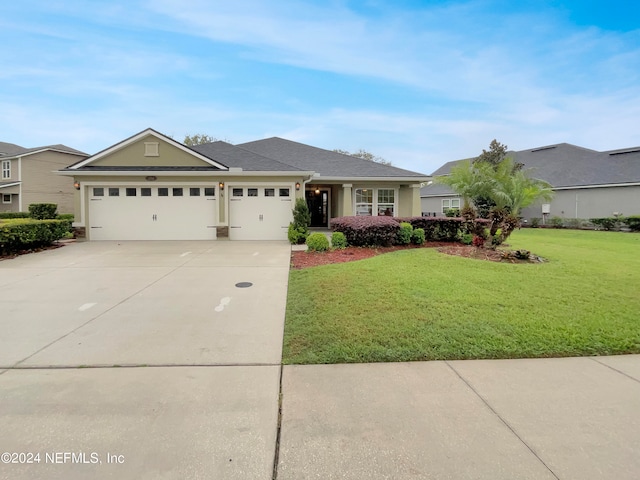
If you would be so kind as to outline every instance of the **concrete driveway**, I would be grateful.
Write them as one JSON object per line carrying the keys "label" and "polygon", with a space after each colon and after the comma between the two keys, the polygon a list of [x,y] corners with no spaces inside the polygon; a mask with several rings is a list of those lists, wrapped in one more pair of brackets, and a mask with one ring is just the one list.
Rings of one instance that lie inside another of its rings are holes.
{"label": "concrete driveway", "polygon": [[271,478],[276,444],[281,350],[290,250],[286,242],[86,242],[0,262],[0,424],[2,428],[0,452],[39,454],[39,462],[24,464],[25,457],[17,457],[17,463],[0,463],[0,478]]}

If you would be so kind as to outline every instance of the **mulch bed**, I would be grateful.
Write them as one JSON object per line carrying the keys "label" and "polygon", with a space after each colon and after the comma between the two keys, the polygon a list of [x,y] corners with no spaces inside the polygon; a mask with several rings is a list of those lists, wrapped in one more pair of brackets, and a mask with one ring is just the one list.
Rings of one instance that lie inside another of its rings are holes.
{"label": "mulch bed", "polygon": [[19,250],[10,254],[4,254],[0,253],[0,261],[15,258],[19,256],[27,254],[40,252],[48,250],[56,249],[64,246],[66,242],[59,242],[48,246],[36,248]]}
{"label": "mulch bed", "polygon": [[439,252],[445,254],[496,262],[525,263],[539,263],[545,260],[532,254],[531,260],[521,260],[513,258],[505,258],[503,254],[504,250],[494,250],[447,242],[428,242],[421,246],[414,245],[385,247],[351,247],[341,250],[322,252],[293,251],[291,255],[291,268],[299,270],[316,266],[360,260],[395,251],[419,248],[437,248]]}

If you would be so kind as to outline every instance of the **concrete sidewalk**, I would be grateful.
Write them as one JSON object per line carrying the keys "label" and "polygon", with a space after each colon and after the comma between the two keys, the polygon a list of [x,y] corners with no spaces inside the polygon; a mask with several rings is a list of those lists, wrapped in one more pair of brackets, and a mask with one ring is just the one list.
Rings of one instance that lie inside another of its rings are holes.
{"label": "concrete sidewalk", "polygon": [[283,404],[278,473],[278,480],[321,478],[326,479],[515,479],[636,480],[640,474],[640,355],[585,358],[504,360],[301,366],[285,366],[283,374]]}

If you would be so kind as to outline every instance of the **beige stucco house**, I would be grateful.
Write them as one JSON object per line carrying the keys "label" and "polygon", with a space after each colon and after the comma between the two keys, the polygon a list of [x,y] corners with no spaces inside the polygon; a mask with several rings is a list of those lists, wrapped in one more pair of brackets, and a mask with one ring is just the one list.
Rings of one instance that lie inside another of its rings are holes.
{"label": "beige stucco house", "polygon": [[87,154],[63,145],[55,145],[33,148],[26,148],[10,143],[0,142],[0,212],[16,212],[27,211],[30,203],[57,203],[59,213],[74,213],[74,197],[75,191],[72,179],[55,174],[56,171],[74,162],[87,157]]}
{"label": "beige stucco house", "polygon": [[147,129],[96,154],[59,171],[60,176],[72,177],[78,188],[75,200],[75,226],[84,229],[89,240],[206,240],[226,236],[233,240],[286,240],[295,198],[305,198],[312,212],[312,227],[328,228],[330,218],[348,215],[381,215],[404,216],[420,215],[419,186],[429,178],[421,174],[275,137],[237,145],[219,141],[190,148],[152,129]]}

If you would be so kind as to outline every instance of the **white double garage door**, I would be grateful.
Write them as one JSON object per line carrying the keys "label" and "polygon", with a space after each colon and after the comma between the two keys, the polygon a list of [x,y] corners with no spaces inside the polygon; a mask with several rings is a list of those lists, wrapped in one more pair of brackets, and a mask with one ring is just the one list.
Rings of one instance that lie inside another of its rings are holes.
{"label": "white double garage door", "polygon": [[[228,186],[226,190],[220,190],[218,186],[181,184],[175,185],[147,186],[129,185],[124,186],[100,185],[88,187],[89,228],[91,240],[211,240],[217,238],[216,227],[228,225],[230,240],[286,240],[288,225],[292,218],[293,190],[289,185],[246,185]],[[227,197],[229,202],[225,205],[226,217],[230,220],[222,224],[219,220],[220,202],[224,202]]]}

